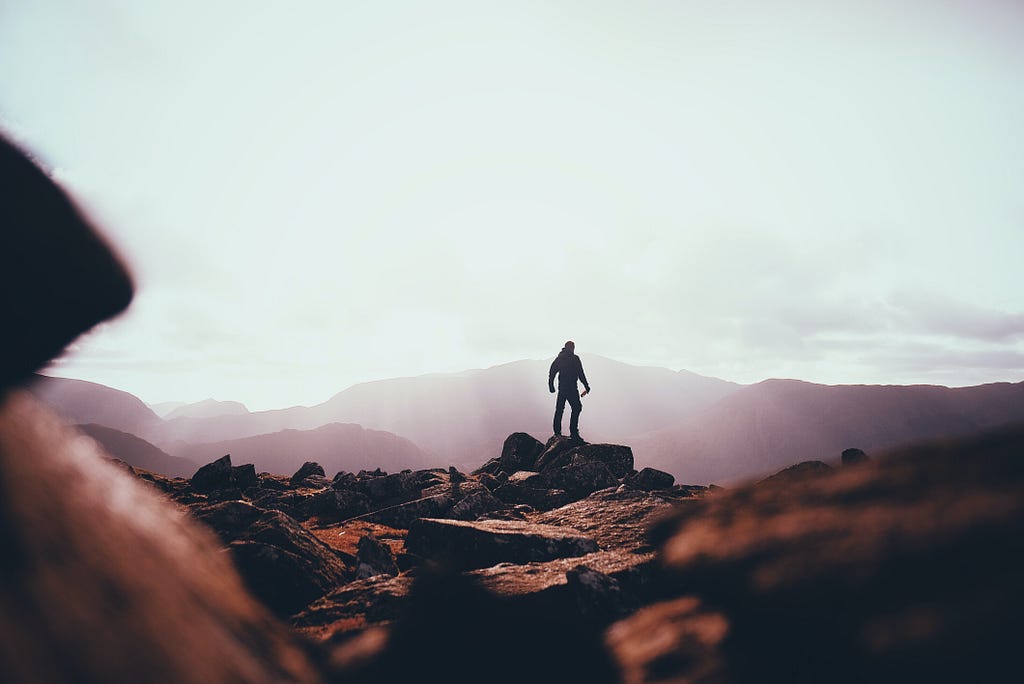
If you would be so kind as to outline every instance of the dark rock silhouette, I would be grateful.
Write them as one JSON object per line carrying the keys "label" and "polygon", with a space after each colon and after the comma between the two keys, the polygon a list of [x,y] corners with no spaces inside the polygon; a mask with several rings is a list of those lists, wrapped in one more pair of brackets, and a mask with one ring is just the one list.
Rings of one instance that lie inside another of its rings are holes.
{"label": "dark rock silhouette", "polygon": [[647,491],[662,489],[668,489],[673,486],[675,479],[671,474],[650,467],[646,467],[627,479],[629,485]]}
{"label": "dark rock silhouette", "polygon": [[[806,681],[863,682],[999,680],[1016,669],[1015,643],[1022,626],[1023,589],[1016,567],[1024,547],[1024,473],[1020,459],[1024,442],[1024,426],[953,441],[908,447],[861,466],[806,478],[774,480],[706,499],[654,534],[664,540],[663,559],[674,576],[676,598],[618,625],[612,642],[629,679],[648,682],[648,672],[657,667],[658,677],[712,681]],[[646,648],[641,659],[639,643],[657,623],[662,632],[661,648]]]}
{"label": "dark rock silhouette", "polygon": [[292,475],[291,480],[292,484],[302,484],[308,477],[315,475],[326,477],[324,469],[318,463],[307,461]]}
{"label": "dark rock silhouette", "polygon": [[844,449],[841,455],[841,463],[845,466],[858,464],[869,460],[865,452],[860,449],[854,448]]}
{"label": "dark rock silhouette", "polygon": [[549,560],[556,558],[581,556],[599,550],[595,541],[570,528],[510,521],[488,520],[475,522],[422,518],[410,525],[406,546],[410,551],[422,557],[436,560],[450,566],[465,569],[491,566],[502,562],[521,563]]}
{"label": "dark rock silhouette", "polygon": [[819,461],[806,461],[786,468],[779,472],[761,481],[764,482],[795,482],[804,479],[812,478],[830,473],[834,469],[826,463]]}
{"label": "dark rock silhouette", "polygon": [[533,470],[537,459],[544,450],[544,446],[540,441],[525,433],[520,432],[511,434],[504,442],[501,454],[498,459],[498,465],[500,470],[511,473],[521,470]]}
{"label": "dark rock silhouette", "polygon": [[372,534],[367,534],[360,538],[356,557],[356,579],[364,579],[380,575],[394,576],[399,573],[393,552],[388,546],[382,543]]}
{"label": "dark rock silhouette", "polygon": [[195,491],[206,494],[224,491],[228,491],[232,494],[238,490],[254,487],[258,481],[254,467],[250,464],[232,467],[230,453],[210,463],[199,468],[191,478],[191,486]]}

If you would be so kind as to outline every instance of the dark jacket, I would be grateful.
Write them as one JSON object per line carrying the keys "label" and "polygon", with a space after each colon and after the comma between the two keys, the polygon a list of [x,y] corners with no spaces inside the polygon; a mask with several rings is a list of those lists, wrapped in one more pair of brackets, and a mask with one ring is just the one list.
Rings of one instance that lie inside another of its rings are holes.
{"label": "dark jacket", "polygon": [[557,373],[559,377],[559,391],[577,391],[577,381],[581,381],[588,392],[590,388],[579,357],[564,347],[552,364],[549,371],[549,390],[554,391],[554,378]]}

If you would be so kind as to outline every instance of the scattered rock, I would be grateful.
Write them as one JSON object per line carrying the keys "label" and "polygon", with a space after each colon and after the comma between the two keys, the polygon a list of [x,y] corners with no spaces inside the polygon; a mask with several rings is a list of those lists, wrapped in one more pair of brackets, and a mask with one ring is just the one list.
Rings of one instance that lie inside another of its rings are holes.
{"label": "scattered rock", "polygon": [[501,454],[498,459],[498,464],[501,470],[507,473],[512,473],[522,470],[533,470],[537,460],[546,447],[541,442],[528,434],[521,432],[517,432],[508,436],[503,445]]}
{"label": "scattered rock", "polygon": [[615,487],[620,483],[612,471],[602,462],[588,461],[590,462],[574,462],[564,467],[545,470],[539,477],[540,485],[549,489],[558,489],[563,490],[576,499],[586,496],[593,492],[610,487]]}
{"label": "scattered rock", "polygon": [[259,485],[259,481],[254,464],[244,464],[232,468],[232,484],[240,490],[246,490]]}
{"label": "scattered rock", "polygon": [[447,517],[459,520],[472,521],[487,513],[508,508],[509,505],[498,499],[488,489],[482,489],[466,496],[454,504],[448,512]]}
{"label": "scattered rock", "polygon": [[319,518],[323,522],[335,522],[345,520],[368,513],[371,509],[370,501],[367,496],[359,492],[346,489],[335,489],[331,488],[316,494],[311,503],[311,513]]}
{"label": "scattered rock", "polygon": [[857,448],[850,448],[843,451],[841,455],[841,461],[843,466],[847,466],[865,462],[869,460],[865,452]]}
{"label": "scattered rock", "polygon": [[562,490],[528,486],[518,483],[509,482],[500,486],[493,491],[495,497],[509,504],[526,504],[537,510],[548,510],[562,506],[572,501],[574,497]]}
{"label": "scattered rock", "polygon": [[367,534],[359,539],[356,558],[356,579],[364,579],[379,575],[388,575],[393,576],[399,574],[394,555],[389,546],[381,542],[372,534]]}
{"label": "scattered rock", "polygon": [[201,493],[207,493],[231,486],[233,468],[232,470],[230,455],[226,455],[202,467],[191,477],[191,483],[194,490]]}
{"label": "scattered rock", "polygon": [[647,491],[668,489],[673,486],[675,480],[674,476],[669,473],[649,467],[645,467],[636,474],[628,478],[628,483],[632,486]]}
{"label": "scattered rock", "polygon": [[631,448],[627,446],[608,444],[584,444],[573,448],[567,454],[571,459],[570,464],[593,463],[601,463],[608,467],[616,478],[622,478],[631,475],[634,471],[634,460]]}
{"label": "scattered rock", "polygon": [[326,474],[322,466],[315,462],[306,461],[292,476],[290,482],[294,485],[301,484],[310,476],[317,475],[326,478]]}
{"label": "scattered rock", "polygon": [[278,615],[291,615],[346,580],[346,570],[338,555],[290,517],[276,510],[264,510],[242,501],[231,501],[198,508],[193,511],[195,516],[212,527],[229,547],[241,575],[252,592]]}
{"label": "scattered rock", "polygon": [[622,589],[618,581],[606,574],[581,564],[566,573],[567,585],[570,593],[574,596],[580,614],[586,618],[604,622],[609,622],[625,615],[636,607],[637,601],[635,597],[628,596]]}
{"label": "scattered rock", "polygon": [[543,452],[537,457],[536,464],[533,469],[542,472],[553,467],[560,467],[568,463],[568,459],[560,461],[560,457],[574,447],[586,444],[582,440],[559,435],[551,437],[545,445]]}

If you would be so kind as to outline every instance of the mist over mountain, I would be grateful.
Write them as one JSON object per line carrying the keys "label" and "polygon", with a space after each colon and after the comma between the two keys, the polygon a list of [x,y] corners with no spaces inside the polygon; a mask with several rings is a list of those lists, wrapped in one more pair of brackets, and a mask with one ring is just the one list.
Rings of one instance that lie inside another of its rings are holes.
{"label": "mist over mountain", "polygon": [[[682,371],[634,366],[595,356],[582,357],[594,393],[585,398],[580,430],[588,440],[632,444],[638,467],[651,466],[673,473],[680,482],[730,484],[807,460],[835,461],[843,449],[853,447],[873,451],[915,440],[963,434],[1024,419],[1024,383],[1001,383],[954,389],[939,386],[821,385],[794,380],[769,380],[747,387]],[[75,422],[99,424],[146,439],[165,453],[203,463],[230,452],[237,463],[252,462],[262,469],[288,473],[306,460],[319,460],[328,469],[399,468],[441,464],[471,467],[500,450],[504,436],[518,431],[548,436],[554,398],[546,389],[548,361],[528,359],[479,370],[376,381],[352,386],[318,406],[243,413],[234,402],[202,402],[185,412],[235,411],[207,417],[182,416],[161,420],[135,396],[93,383],[47,377],[33,391]]]}
{"label": "mist over mountain", "polygon": [[333,423],[310,430],[298,430],[288,429],[268,434],[210,443],[177,445],[173,455],[203,464],[230,453],[235,464],[253,463],[258,471],[289,474],[294,472],[306,461],[315,461],[321,464],[330,475],[342,470],[353,472],[363,469],[373,470],[378,467],[388,471],[398,471],[408,468],[417,469],[437,465],[436,457],[423,451],[407,439],[387,432],[365,429],[359,425]]}
{"label": "mist over mountain", "polygon": [[186,406],[188,402],[174,401],[167,402],[149,403],[148,405],[152,411],[162,418],[166,417],[170,413],[176,409]]}
{"label": "mist over mountain", "polygon": [[210,398],[198,402],[178,405],[162,415],[167,420],[181,417],[202,418],[210,418],[225,415],[242,415],[250,413],[245,405],[236,401],[220,401]]}
{"label": "mist over mountain", "polygon": [[77,429],[96,441],[106,453],[132,466],[174,477],[188,478],[195,474],[200,465],[188,459],[170,455],[152,444],[137,436],[98,424],[77,425]]}
{"label": "mist over mountain", "polygon": [[638,462],[672,472],[680,481],[697,484],[726,483],[765,474],[795,463],[810,460],[836,461],[844,448],[855,447],[871,452],[916,440],[966,435],[985,428],[1024,420],[1024,383],[998,383],[961,388],[924,385],[904,386],[862,385],[827,386],[794,380],[773,379],[740,389],[711,407],[672,426],[630,439]]}
{"label": "mist over mountain", "polygon": [[37,375],[28,387],[29,391],[64,417],[68,422],[78,424],[97,424],[146,438],[152,436],[162,423],[160,417],[140,399],[129,393],[96,383],[73,379]]}
{"label": "mist over mountain", "polygon": [[[518,431],[549,435],[555,397],[547,392],[548,359],[515,361],[486,369],[375,381],[352,386],[319,405],[202,419],[174,418],[161,427],[158,443],[165,445],[174,440],[198,443],[271,433],[285,429],[309,429],[333,422],[352,423],[401,435],[453,464],[472,465],[500,448],[505,435]],[[600,356],[583,354],[582,359],[593,391],[585,400],[580,429],[589,440],[612,441],[667,426],[708,406],[739,388],[737,384],[688,372],[626,364]]]}

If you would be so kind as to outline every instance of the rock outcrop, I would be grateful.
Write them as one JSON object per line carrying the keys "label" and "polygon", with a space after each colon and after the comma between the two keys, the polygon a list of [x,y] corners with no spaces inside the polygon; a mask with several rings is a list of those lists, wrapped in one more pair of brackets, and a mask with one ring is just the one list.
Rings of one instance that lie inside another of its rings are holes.
{"label": "rock outcrop", "polygon": [[518,564],[584,555],[599,550],[594,540],[570,528],[506,520],[485,520],[474,522],[424,518],[413,521],[405,545],[410,552],[452,568],[463,569],[487,567],[505,562]]}

